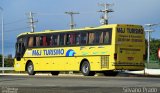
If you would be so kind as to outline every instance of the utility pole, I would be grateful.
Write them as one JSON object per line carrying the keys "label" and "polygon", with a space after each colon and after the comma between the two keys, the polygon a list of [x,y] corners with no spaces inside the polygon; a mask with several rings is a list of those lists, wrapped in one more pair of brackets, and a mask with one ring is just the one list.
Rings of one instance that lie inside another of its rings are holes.
{"label": "utility pole", "polygon": [[108,24],[108,19],[109,21],[108,14],[108,13],[113,12],[115,12],[111,9],[108,8],[114,4],[106,4],[108,3],[104,4],[105,3],[101,4],[97,4],[100,6],[103,6],[104,8],[104,10],[97,11],[100,12],[104,13],[104,15],[101,19],[101,24]]}
{"label": "utility pole", "polygon": [[73,15],[76,14],[81,14],[78,12],[66,12],[64,13],[70,15],[71,18],[70,23],[70,29],[73,29],[76,24],[74,24],[74,20]]}
{"label": "utility pole", "polygon": [[148,41],[146,42],[148,42],[147,46],[148,44],[148,48],[147,53],[148,51],[147,60],[147,69],[150,61],[150,39],[151,35],[150,37],[151,32],[154,32],[154,30],[146,30],[144,31],[148,33]]}
{"label": "utility pole", "polygon": [[35,25],[33,24],[39,21],[34,21],[33,17],[34,19],[33,14],[35,13],[29,12],[29,20],[31,31],[32,32],[36,31],[35,30]]}
{"label": "utility pole", "polygon": [[145,26],[149,27],[149,29],[144,31],[148,33],[148,41],[146,42],[148,42],[147,46],[148,44],[148,48],[147,53],[148,51],[147,60],[147,69],[150,61],[150,36],[151,38],[150,34],[155,31],[151,29],[153,28],[151,27],[158,25],[160,25],[160,24],[145,24]]}
{"label": "utility pole", "polygon": [[[1,20],[2,30],[2,68],[4,68],[4,18],[3,11],[4,11],[2,7],[0,7],[1,12],[2,10],[1,14],[1,18],[2,22]],[[4,74],[4,70],[2,70],[3,75]]]}

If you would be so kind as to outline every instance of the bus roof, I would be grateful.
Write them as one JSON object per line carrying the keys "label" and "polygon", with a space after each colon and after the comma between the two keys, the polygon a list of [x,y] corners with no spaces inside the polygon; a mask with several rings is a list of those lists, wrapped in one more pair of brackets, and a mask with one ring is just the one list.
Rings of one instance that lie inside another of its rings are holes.
{"label": "bus roof", "polygon": [[130,26],[134,27],[132,26],[137,27],[143,27],[141,25],[131,24],[110,24],[108,25],[104,25],[96,27],[88,27],[76,29],[72,29],[62,30],[44,30],[40,32],[33,32],[35,33],[31,32],[25,32],[18,35],[17,37],[28,34],[29,35],[34,34],[32,35],[37,34],[45,34],[50,33],[63,32],[67,32],[65,31],[70,32],[75,31],[88,30],[100,29],[107,28],[112,28],[120,26],[127,26],[132,27]]}

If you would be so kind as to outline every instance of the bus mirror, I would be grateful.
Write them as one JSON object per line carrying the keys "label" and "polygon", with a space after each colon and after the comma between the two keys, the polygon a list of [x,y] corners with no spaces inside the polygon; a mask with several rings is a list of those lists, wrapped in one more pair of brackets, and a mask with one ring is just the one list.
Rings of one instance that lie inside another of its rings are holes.
{"label": "bus mirror", "polygon": [[17,53],[16,58],[17,61],[20,61],[21,60],[21,56],[20,53]]}

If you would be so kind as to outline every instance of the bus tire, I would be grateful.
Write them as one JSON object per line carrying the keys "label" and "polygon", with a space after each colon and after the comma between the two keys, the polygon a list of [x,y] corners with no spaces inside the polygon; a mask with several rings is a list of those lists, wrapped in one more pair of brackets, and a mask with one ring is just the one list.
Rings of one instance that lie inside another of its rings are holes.
{"label": "bus tire", "polygon": [[29,62],[27,65],[27,71],[28,75],[35,75],[36,73],[34,70],[34,66],[32,62]]}
{"label": "bus tire", "polygon": [[109,71],[105,71],[102,73],[106,76],[117,76],[119,72],[118,71],[114,71],[110,70]]}
{"label": "bus tire", "polygon": [[95,72],[94,71],[90,71],[90,65],[88,61],[84,61],[81,66],[81,71],[84,76],[94,76],[95,74]]}
{"label": "bus tire", "polygon": [[51,74],[53,75],[57,75],[61,72],[57,71],[51,71]]}

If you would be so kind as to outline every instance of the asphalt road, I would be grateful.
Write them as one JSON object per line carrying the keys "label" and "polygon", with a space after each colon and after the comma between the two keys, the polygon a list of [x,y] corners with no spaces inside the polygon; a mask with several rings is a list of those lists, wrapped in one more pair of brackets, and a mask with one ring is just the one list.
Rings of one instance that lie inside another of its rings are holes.
{"label": "asphalt road", "polygon": [[[158,76],[157,78],[153,77],[109,77],[101,76],[95,77],[75,76],[38,76],[40,75],[32,76],[28,76],[0,75],[0,84],[1,88],[0,92],[5,93],[132,93],[129,91],[133,89],[134,88],[135,88],[137,92],[133,92],[136,93],[150,93],[145,91],[149,90],[150,88],[154,88],[152,90],[156,91],[154,92],[150,92],[151,93],[160,93],[160,84],[160,79]],[[138,88],[140,90],[142,91],[140,92],[138,92]],[[13,91],[11,92],[5,92],[7,91]]]}

